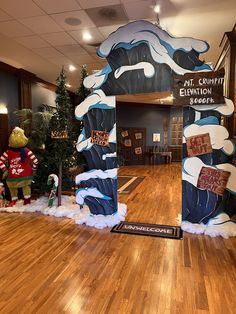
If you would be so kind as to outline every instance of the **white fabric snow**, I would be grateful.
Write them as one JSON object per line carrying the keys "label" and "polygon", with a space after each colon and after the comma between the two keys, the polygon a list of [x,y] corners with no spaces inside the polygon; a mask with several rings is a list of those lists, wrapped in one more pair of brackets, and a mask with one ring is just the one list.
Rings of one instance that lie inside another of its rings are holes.
{"label": "white fabric snow", "polygon": [[208,235],[212,237],[221,236],[226,239],[230,237],[235,237],[236,235],[236,222],[230,220],[229,216],[227,214],[223,213],[221,214],[220,214],[214,218],[210,219],[206,225],[202,223],[201,224],[197,224],[191,223],[187,221],[183,221],[181,226],[182,230],[189,233],[198,234],[203,234]]}
{"label": "white fabric snow", "polygon": [[127,205],[119,203],[118,208],[118,212],[116,213],[117,214],[104,216],[105,215],[92,215],[89,210],[86,206],[81,210],[79,216],[78,214],[76,218],[75,221],[77,224],[85,224],[88,226],[94,227],[100,229],[102,229],[106,227],[112,227],[120,222],[125,220],[125,217],[127,209]]}
{"label": "white fabric snow", "polygon": [[28,213],[39,212],[43,214],[58,217],[63,217],[68,218],[74,220],[76,224],[84,224],[100,229],[108,227],[112,227],[120,222],[125,220],[127,209],[127,205],[118,203],[118,210],[115,214],[106,216],[102,215],[91,215],[89,208],[85,205],[81,210],[75,202],[75,196],[62,196],[62,206],[56,207],[58,206],[48,207],[48,197],[41,197],[35,201],[28,205],[23,205],[23,201],[18,201],[14,207],[5,208],[0,208],[0,212],[17,213]]}

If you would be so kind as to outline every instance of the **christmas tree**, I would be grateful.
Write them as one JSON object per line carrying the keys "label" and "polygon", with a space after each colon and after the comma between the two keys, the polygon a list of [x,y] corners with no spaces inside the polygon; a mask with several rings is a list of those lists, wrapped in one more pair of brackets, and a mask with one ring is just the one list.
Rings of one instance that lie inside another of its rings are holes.
{"label": "christmas tree", "polygon": [[69,169],[72,165],[72,157],[75,149],[74,145],[73,126],[73,114],[71,101],[68,93],[66,87],[66,77],[65,72],[63,67],[56,82],[57,84],[56,95],[57,93],[56,102],[56,106],[57,110],[52,117],[50,122],[49,129],[49,135],[51,138],[47,144],[47,150],[51,152],[48,161],[49,165],[50,164],[54,163],[57,169],[54,173],[58,173],[59,180],[58,191],[58,206],[61,206],[61,201],[62,181],[64,181],[64,187],[68,183],[67,189],[70,189],[72,183],[69,177]]}
{"label": "christmas tree", "polygon": [[83,65],[81,69],[81,76],[80,85],[78,89],[77,90],[76,94],[77,94],[79,98],[79,102],[81,102],[90,94],[90,90],[86,88],[83,84],[84,79],[88,76],[87,66],[85,65]]}
{"label": "christmas tree", "polygon": [[47,182],[48,176],[51,174],[55,174],[59,176],[58,197],[58,204],[60,207],[61,201],[61,190],[70,191],[73,185],[73,180],[70,174],[70,168],[77,166],[82,162],[80,154],[76,151],[75,145],[81,129],[76,125],[77,122],[74,116],[74,111],[69,94],[66,88],[66,76],[63,68],[57,80],[56,99],[56,112],[52,115],[47,132],[47,136],[44,150],[37,156],[39,160],[39,166],[34,182],[33,189],[40,194],[50,191]]}
{"label": "christmas tree", "polygon": [[[59,196],[59,204],[61,203],[60,190],[70,191],[74,185],[73,178],[71,174],[71,169],[76,169],[82,166],[84,167],[86,163],[83,155],[76,150],[76,144],[82,127],[81,122],[76,120],[74,116],[74,108],[66,88],[66,76],[63,68],[57,80],[56,99],[56,112],[53,113],[44,106],[36,113],[32,113],[32,110],[28,109],[20,110],[16,113],[19,119],[20,126],[25,130],[27,135],[29,138],[29,145],[28,145],[37,157],[39,161],[38,169],[32,185],[33,193],[41,195],[39,194],[49,193],[50,189],[47,184],[48,176],[51,174],[56,174],[60,177]],[[86,66],[82,68],[83,73],[87,73]],[[89,93],[88,90],[84,89],[84,95]],[[81,89],[83,89],[82,84],[82,79],[81,82]]]}
{"label": "christmas tree", "polygon": [[35,154],[38,149],[42,149],[44,146],[45,141],[47,136],[48,129],[51,118],[53,114],[52,110],[47,106],[45,105],[41,105],[38,112],[33,112],[32,109],[24,109],[18,110],[13,113],[16,114],[16,115],[18,119],[20,128],[24,129],[24,134],[28,137],[29,141],[27,145]]}

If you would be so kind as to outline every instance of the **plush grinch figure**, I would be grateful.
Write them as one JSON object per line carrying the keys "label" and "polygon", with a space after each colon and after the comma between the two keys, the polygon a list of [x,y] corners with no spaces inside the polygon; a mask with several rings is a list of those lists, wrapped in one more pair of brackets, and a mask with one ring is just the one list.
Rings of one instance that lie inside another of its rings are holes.
{"label": "plush grinch figure", "polygon": [[0,208],[5,206],[5,189],[3,183],[0,182]]}
{"label": "plush grinch figure", "polygon": [[9,138],[9,147],[7,151],[0,157],[0,168],[3,172],[3,179],[7,178],[5,179],[11,195],[11,202],[6,207],[11,207],[15,205],[17,201],[18,197],[18,188],[22,188],[24,197],[24,205],[30,204],[31,198],[31,184],[33,177],[33,173],[36,169],[38,161],[34,154],[26,147],[28,140],[24,133],[24,130],[16,126],[13,130]]}

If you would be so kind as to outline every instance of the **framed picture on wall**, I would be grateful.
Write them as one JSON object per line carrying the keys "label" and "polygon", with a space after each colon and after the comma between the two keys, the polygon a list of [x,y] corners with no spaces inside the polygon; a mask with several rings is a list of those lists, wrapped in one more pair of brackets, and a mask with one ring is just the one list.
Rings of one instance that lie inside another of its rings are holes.
{"label": "framed picture on wall", "polygon": [[153,133],[153,142],[160,142],[160,133]]}
{"label": "framed picture on wall", "polygon": [[131,139],[125,139],[124,142],[124,146],[127,147],[131,147],[132,145]]}
{"label": "framed picture on wall", "polygon": [[136,140],[141,139],[142,139],[142,133],[135,133],[135,138]]}
{"label": "framed picture on wall", "polygon": [[136,149],[135,147],[135,154],[138,155],[142,154],[142,148],[141,147],[137,147]]}
{"label": "framed picture on wall", "polygon": [[123,131],[121,133],[122,138],[123,137],[127,137],[129,134],[127,130]]}

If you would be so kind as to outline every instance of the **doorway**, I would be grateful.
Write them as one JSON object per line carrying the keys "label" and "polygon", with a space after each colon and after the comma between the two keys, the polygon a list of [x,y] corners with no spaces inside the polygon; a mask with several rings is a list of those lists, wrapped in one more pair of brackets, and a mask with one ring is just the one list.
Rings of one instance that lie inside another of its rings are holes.
{"label": "doorway", "polygon": [[[119,202],[127,204],[128,208],[127,220],[130,221],[152,223],[168,225],[180,225],[181,221],[180,218],[182,207],[181,175],[182,143],[182,131],[183,125],[182,108],[178,107],[177,108],[170,104],[158,104],[150,102],[151,95],[147,94],[148,103],[143,100],[141,104],[137,96],[136,102],[130,102],[130,94],[128,99],[124,96],[118,96],[116,107],[118,158],[118,198]],[[156,92],[154,96],[156,102]]]}

